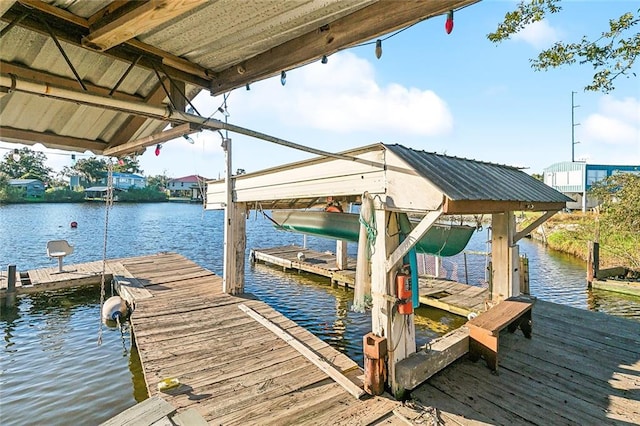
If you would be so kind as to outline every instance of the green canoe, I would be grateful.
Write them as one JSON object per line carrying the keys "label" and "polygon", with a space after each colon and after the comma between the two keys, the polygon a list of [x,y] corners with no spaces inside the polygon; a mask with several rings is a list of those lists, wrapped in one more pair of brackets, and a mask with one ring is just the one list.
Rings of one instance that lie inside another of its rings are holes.
{"label": "green canoe", "polygon": [[[348,241],[357,242],[360,227],[358,214],[320,211],[280,210],[273,210],[272,217],[277,224],[276,229],[295,232]],[[476,227],[465,225],[448,225],[436,223],[428,230],[426,234],[416,245],[417,252],[444,256],[452,256],[461,252],[466,246]]]}

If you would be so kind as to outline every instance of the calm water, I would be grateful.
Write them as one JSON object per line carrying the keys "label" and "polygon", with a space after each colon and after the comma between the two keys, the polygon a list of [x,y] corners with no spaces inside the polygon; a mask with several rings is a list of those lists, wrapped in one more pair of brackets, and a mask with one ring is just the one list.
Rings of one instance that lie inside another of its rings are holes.
{"label": "calm water", "polygon": [[[20,297],[14,310],[3,309],[0,318],[4,341],[0,362],[0,423],[4,425],[81,423],[98,424],[147,397],[138,356],[127,331],[103,329],[102,346],[97,345],[99,326],[99,290],[90,288],[55,292]],[[222,272],[222,212],[204,212],[201,206],[182,204],[118,204],[111,210],[107,254],[109,258],[134,256],[171,250],[180,253],[218,274]],[[246,286],[248,290],[337,348],[362,363],[361,337],[371,328],[369,315],[350,312],[352,292],[330,287],[326,280],[305,274],[293,274],[263,265],[247,265]],[[65,239],[75,246],[75,252],[66,259],[67,263],[102,260],[105,209],[102,205],[61,204],[0,206],[0,267],[15,263],[19,270],[53,266],[55,262],[46,257],[45,243],[52,239]],[[590,294],[585,288],[585,266],[573,258],[550,252],[535,243],[523,241],[520,250],[530,258],[531,292],[541,298],[581,308],[599,310],[640,320],[640,300],[604,292]],[[247,224],[248,247],[254,248],[303,242],[300,235],[278,232],[259,214],[253,213]],[[419,344],[462,325],[463,319],[434,309],[420,308],[416,319]],[[484,280],[484,256],[467,255],[468,275],[464,271],[464,259],[461,255],[444,262],[447,276],[478,285]],[[335,249],[335,243],[329,240],[308,237],[309,247],[321,251]],[[468,250],[486,250],[486,231],[474,234]],[[68,228],[72,219],[79,223],[78,229]],[[349,254],[355,256],[356,246],[350,243]]]}

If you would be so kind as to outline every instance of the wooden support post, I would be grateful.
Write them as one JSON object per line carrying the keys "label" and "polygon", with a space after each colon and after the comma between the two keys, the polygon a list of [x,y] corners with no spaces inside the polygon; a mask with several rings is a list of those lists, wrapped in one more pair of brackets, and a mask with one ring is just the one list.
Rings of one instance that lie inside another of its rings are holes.
{"label": "wooden support post", "polygon": [[8,265],[7,270],[7,279],[8,281],[7,292],[15,292],[16,290],[16,265]]}
{"label": "wooden support post", "polygon": [[520,256],[520,294],[530,295],[529,274],[529,262],[527,256]]}
{"label": "wooden support post", "polygon": [[5,305],[7,307],[11,307],[15,304],[16,296],[16,265],[8,265],[7,270],[7,287]]}
{"label": "wooden support post", "polygon": [[587,263],[587,281],[589,285],[595,280],[598,274],[599,270],[599,242],[589,241],[588,243],[589,255]]}
{"label": "wooden support post", "polygon": [[225,152],[226,164],[225,170],[226,190],[226,200],[224,220],[223,277],[223,292],[230,294],[240,294],[244,292],[244,266],[246,242],[246,203],[235,203],[233,200],[233,189],[235,180],[232,177],[232,160],[231,139],[225,139],[223,142],[223,148]]}
{"label": "wooden support post", "polygon": [[492,215],[492,254],[491,258],[493,270],[492,279],[492,291],[490,295],[490,300],[495,301],[503,300],[510,297],[519,295],[519,253],[518,246],[513,243],[513,239],[515,232],[515,217],[512,211],[508,211]]}
{"label": "wooden support post", "polygon": [[395,277],[400,265],[393,265],[387,273],[388,259],[399,245],[399,237],[397,221],[389,221],[392,213],[385,210],[383,206],[377,206],[375,212],[375,221],[377,229],[377,235],[371,260],[372,276],[372,295],[373,299],[372,316],[372,330],[375,335],[387,338],[388,350],[388,383],[393,394],[398,398],[404,392],[396,378],[396,363],[405,358],[416,351],[414,315],[402,315],[398,313],[394,303],[396,298]]}
{"label": "wooden support post", "polygon": [[347,241],[343,240],[336,240],[336,265],[339,270],[343,270],[347,269]]}

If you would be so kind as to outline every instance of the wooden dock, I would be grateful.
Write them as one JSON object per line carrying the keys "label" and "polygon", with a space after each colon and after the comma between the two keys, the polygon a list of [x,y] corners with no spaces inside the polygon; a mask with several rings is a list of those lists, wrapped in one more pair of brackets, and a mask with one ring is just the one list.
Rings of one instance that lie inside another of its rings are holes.
{"label": "wooden dock", "polygon": [[[339,270],[336,265],[336,256],[331,253],[322,253],[295,245],[256,249],[251,251],[252,260],[280,266],[285,270],[293,270],[302,271],[329,278],[332,284],[353,288],[355,281],[355,275],[356,259],[348,258],[348,268],[344,270]],[[439,278],[419,277],[420,295],[419,299],[421,304],[433,307],[466,317],[471,312],[483,312],[485,308],[485,302],[488,296],[488,289]],[[304,253],[304,260],[299,260],[298,253]]]}
{"label": "wooden dock", "polygon": [[[95,261],[79,264],[65,264],[63,268],[63,272],[58,272],[58,266],[48,268],[34,269],[23,271],[16,270],[16,294],[29,293],[83,286],[98,285],[101,283],[103,265],[103,261]],[[106,279],[109,283],[114,275],[131,276],[123,266],[120,259],[111,259],[106,261],[105,268]],[[0,271],[0,298],[5,296],[7,289],[7,271]]]}
{"label": "wooden dock", "polygon": [[[248,307],[288,333],[346,376],[357,385],[361,384],[362,371],[355,362],[251,295],[231,296],[221,291],[221,278],[179,255],[167,254],[123,261],[123,265],[153,296],[137,302],[131,321],[150,397],[160,395],[179,412],[194,408],[209,422],[217,424],[289,424],[308,423],[359,424],[394,423],[401,424],[402,420],[392,412],[401,404],[391,399],[382,397],[357,399],[289,344],[240,309],[240,304]],[[179,378],[181,386],[162,394],[157,388],[158,382],[169,377]]]}
{"label": "wooden dock", "polygon": [[483,361],[472,363],[465,356],[436,375],[411,393],[417,404],[435,408],[444,425],[475,424],[520,424],[623,425],[640,424],[640,327],[638,322],[601,313],[583,310],[538,300],[533,309],[533,339],[525,339],[520,332],[513,334],[505,332],[500,336],[500,362],[499,375],[492,374]]}
{"label": "wooden dock", "polygon": [[[413,402],[405,406],[385,396],[357,399],[300,352],[239,308],[243,304],[280,328],[358,386],[362,381],[362,370],[350,359],[251,295],[233,296],[222,293],[220,277],[177,254],[162,254],[113,261],[115,278],[134,286],[130,296],[135,299],[136,309],[132,317],[132,326],[142,365],[150,401],[116,416],[108,425],[143,424],[152,417],[164,424],[198,424],[203,419],[211,424],[413,424],[463,425],[492,424],[640,424],[640,326],[634,321],[537,300],[533,310],[533,339],[525,339],[520,332],[500,335],[500,375],[493,375],[483,361],[473,363],[464,356],[412,391]],[[157,391],[158,382],[169,377],[180,379],[180,387],[164,392]],[[68,265],[88,274],[96,265]],[[42,281],[33,287],[47,289],[49,283]]]}

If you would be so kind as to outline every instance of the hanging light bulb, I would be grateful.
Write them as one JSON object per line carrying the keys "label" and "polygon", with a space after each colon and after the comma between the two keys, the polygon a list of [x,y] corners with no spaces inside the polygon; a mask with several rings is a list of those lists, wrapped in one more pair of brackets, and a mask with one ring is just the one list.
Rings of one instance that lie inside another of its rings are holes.
{"label": "hanging light bulb", "polygon": [[286,72],[284,70],[281,72],[281,76],[280,81],[282,86],[284,86],[286,83]]}
{"label": "hanging light bulb", "polygon": [[194,143],[195,145],[195,142],[190,136],[185,134],[184,136],[183,134],[183,138],[188,142],[193,145]]}
{"label": "hanging light bulb", "polygon": [[450,10],[447,14],[447,16],[445,24],[445,29],[447,34],[450,34],[452,31],[454,26],[453,13],[454,13],[453,10]]}
{"label": "hanging light bulb", "polygon": [[325,55],[323,55],[321,61],[322,64],[327,64],[328,62],[328,57]]}
{"label": "hanging light bulb", "polygon": [[21,157],[19,153],[18,149],[14,149],[14,151],[12,155],[13,160],[16,162],[18,162],[19,161]]}
{"label": "hanging light bulb", "polygon": [[222,113],[225,117],[229,117],[230,115],[230,114],[226,108],[227,107],[223,108],[221,105],[219,108],[218,106],[218,111]]}
{"label": "hanging light bulb", "polygon": [[246,86],[246,90],[249,91],[250,89],[250,84],[247,83]]}
{"label": "hanging light bulb", "polygon": [[157,144],[155,151],[155,156],[159,156],[161,151],[162,146],[161,144]]}
{"label": "hanging light bulb", "polygon": [[375,57],[376,55],[377,59],[380,59],[382,55],[382,40],[378,39],[377,41],[376,39],[375,53]]}

